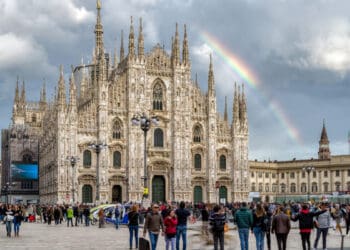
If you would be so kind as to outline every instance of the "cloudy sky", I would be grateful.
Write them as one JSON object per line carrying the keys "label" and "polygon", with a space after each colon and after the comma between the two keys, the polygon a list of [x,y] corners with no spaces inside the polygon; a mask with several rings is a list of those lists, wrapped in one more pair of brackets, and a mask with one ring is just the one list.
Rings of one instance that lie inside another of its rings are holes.
{"label": "cloudy sky", "polygon": [[[101,0],[105,47],[108,52],[113,52],[115,47],[120,44],[120,33],[123,28],[126,39],[129,31],[130,16],[134,16],[136,32],[138,28],[138,20],[141,16],[143,20],[146,52],[158,43],[164,45],[166,50],[170,51],[171,39],[175,30],[175,22],[179,23],[181,38],[183,33],[183,24],[187,24],[193,79],[196,72],[202,89],[206,92],[209,54],[213,52],[213,59],[219,111],[223,112],[224,95],[228,95],[229,110],[232,110],[232,95],[234,82],[245,83],[245,90],[248,101],[248,111],[250,135],[249,158],[263,160],[289,160],[293,158],[301,159],[317,157],[318,143],[324,118],[326,123],[332,154],[349,154],[349,148],[347,135],[350,128],[350,117],[349,113],[350,101],[350,18],[349,14],[350,2],[346,0],[321,0],[317,1],[299,0],[290,1],[280,0],[222,0],[218,1],[200,0]],[[10,121],[15,85],[17,75],[26,82],[27,100],[35,101],[39,99],[39,90],[45,77],[47,83],[48,97],[52,96],[58,80],[58,68],[61,63],[66,70],[67,80],[71,65],[79,65],[83,56],[86,63],[90,59],[94,45],[94,26],[96,18],[96,0],[0,0],[0,128],[8,128]]]}

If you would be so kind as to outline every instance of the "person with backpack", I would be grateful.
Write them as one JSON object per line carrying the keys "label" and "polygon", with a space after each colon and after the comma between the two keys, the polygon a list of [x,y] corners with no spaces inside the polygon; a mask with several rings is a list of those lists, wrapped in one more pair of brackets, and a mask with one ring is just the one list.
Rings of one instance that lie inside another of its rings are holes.
{"label": "person with backpack", "polygon": [[268,250],[271,250],[271,230],[272,220],[273,212],[273,208],[271,207],[267,204],[265,204],[264,208],[266,213],[267,225],[267,227],[265,231],[267,242],[267,246]]}
{"label": "person with backpack", "polygon": [[[300,212],[294,216],[292,216],[292,220],[294,221],[298,221],[299,219],[299,226],[302,243],[303,250],[307,250],[306,249],[310,250],[310,237],[311,231],[314,225],[313,222],[313,217],[318,216],[321,214],[326,212],[327,211],[324,207],[322,211],[312,212],[309,209],[309,205],[306,203],[304,203]],[[306,245],[308,245],[308,248],[306,248]]]}
{"label": "person with backpack", "polygon": [[220,250],[224,250],[224,229],[226,221],[226,214],[220,211],[221,209],[219,205],[215,205],[213,209],[213,214],[209,217],[209,222],[211,226],[211,230],[213,235],[214,245],[214,250],[218,250],[218,244],[220,241]]}
{"label": "person with backpack", "polygon": [[256,206],[256,209],[254,213],[253,212],[253,217],[252,232],[254,233],[256,240],[256,249],[259,250],[263,250],[264,248],[264,242],[265,232],[267,229],[267,222],[268,218],[267,217],[264,209],[260,203],[259,202]]}
{"label": "person with backpack", "polygon": [[317,249],[318,242],[322,232],[323,245],[323,249],[326,249],[327,239],[328,230],[331,225],[331,217],[330,213],[327,208],[328,206],[328,204],[324,202],[321,203],[321,207],[320,209],[322,210],[326,209],[327,211],[317,216],[315,222],[314,220],[315,227],[316,225],[317,231],[316,238],[314,244],[314,248]]}
{"label": "person with backpack", "polygon": [[234,222],[236,223],[238,230],[241,247],[241,250],[248,250],[249,248],[249,230],[253,224],[253,220],[252,213],[248,210],[246,202],[242,202],[241,207],[238,211],[235,212],[234,218]]}

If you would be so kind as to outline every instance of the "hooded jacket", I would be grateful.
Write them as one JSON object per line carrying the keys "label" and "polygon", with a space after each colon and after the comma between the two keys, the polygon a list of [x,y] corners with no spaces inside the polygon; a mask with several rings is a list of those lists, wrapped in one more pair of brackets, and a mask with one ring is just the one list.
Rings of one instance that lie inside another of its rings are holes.
{"label": "hooded jacket", "polygon": [[310,210],[308,209],[301,209],[300,213],[296,214],[296,216],[292,217],[292,220],[295,221],[299,220],[299,228],[301,233],[310,233],[313,227],[313,217],[324,213],[328,210],[326,210],[315,212],[310,212]]}

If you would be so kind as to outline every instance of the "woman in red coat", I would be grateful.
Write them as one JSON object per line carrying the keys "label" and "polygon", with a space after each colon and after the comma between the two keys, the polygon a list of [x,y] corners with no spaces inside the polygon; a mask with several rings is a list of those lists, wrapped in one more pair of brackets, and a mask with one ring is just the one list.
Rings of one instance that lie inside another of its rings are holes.
{"label": "woman in red coat", "polygon": [[165,232],[166,250],[169,250],[169,246],[171,243],[171,250],[175,250],[176,237],[176,229],[178,222],[174,210],[171,210],[164,220]]}

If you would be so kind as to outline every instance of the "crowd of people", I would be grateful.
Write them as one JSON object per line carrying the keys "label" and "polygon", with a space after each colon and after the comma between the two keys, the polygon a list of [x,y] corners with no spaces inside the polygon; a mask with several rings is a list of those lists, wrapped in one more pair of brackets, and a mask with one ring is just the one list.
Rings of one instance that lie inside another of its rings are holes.
{"label": "crowd of people", "polygon": [[[255,236],[256,250],[263,250],[266,244],[268,250],[274,249],[283,250],[287,249],[287,243],[288,235],[291,229],[291,221],[298,222],[301,239],[301,248],[305,250],[316,249],[322,235],[322,249],[327,249],[327,235],[331,227],[341,235],[350,233],[350,205],[333,204],[324,201],[317,203],[287,203],[283,204],[265,203],[230,203],[225,205],[209,204],[198,204],[194,206],[190,203],[181,202],[157,203],[146,209],[138,204],[129,204],[128,209],[122,212],[120,205],[113,205],[113,210],[109,209],[107,213],[102,207],[98,209],[96,221],[100,227],[104,227],[106,217],[113,217],[116,230],[124,216],[127,215],[128,221],[127,226],[129,230],[129,246],[131,250],[133,246],[139,249],[139,236],[140,224],[143,224],[142,238],[149,238],[151,249],[155,250],[160,236],[164,236],[166,250],[176,250],[180,249],[187,250],[187,222],[193,223],[200,218],[202,225],[201,231],[204,241],[214,245],[214,250],[224,250],[225,240],[225,234],[228,230],[229,222],[233,222],[236,226],[242,250],[248,250],[250,232]],[[91,215],[90,206],[81,204],[67,205],[13,205],[0,203],[0,219],[6,226],[7,237],[11,237],[13,227],[14,237],[19,237],[21,222],[35,222],[59,225],[65,222],[68,227],[83,225],[90,226],[94,221]],[[276,236],[277,247],[271,247],[271,234]],[[313,229],[317,232],[315,240],[311,245],[310,236]],[[343,232],[341,223],[345,223],[345,231]]]}

